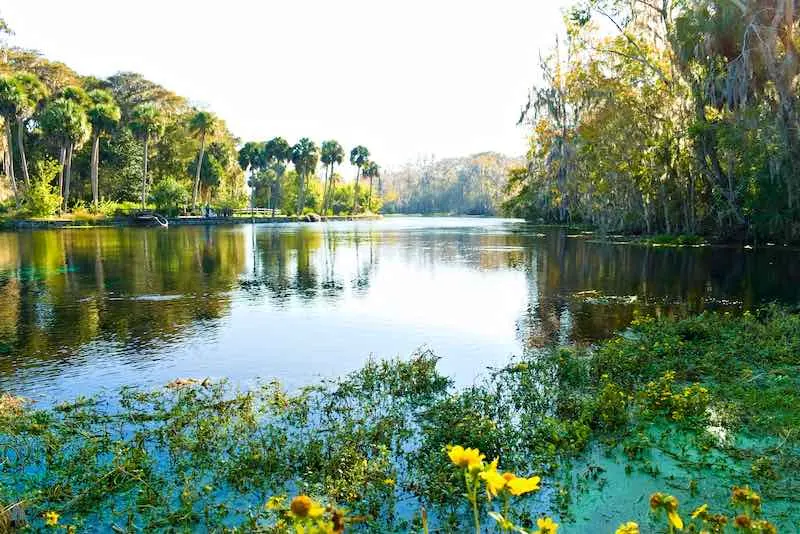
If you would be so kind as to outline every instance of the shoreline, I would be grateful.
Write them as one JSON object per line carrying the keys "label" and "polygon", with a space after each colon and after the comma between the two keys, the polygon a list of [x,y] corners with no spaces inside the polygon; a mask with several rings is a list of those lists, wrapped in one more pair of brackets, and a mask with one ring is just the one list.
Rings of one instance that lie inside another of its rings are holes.
{"label": "shoreline", "polygon": [[[368,221],[379,220],[383,218],[381,214],[320,216],[315,214],[300,216],[245,216],[223,217],[183,216],[166,218],[170,226],[213,226],[220,225],[259,224],[312,223],[342,221]],[[62,229],[88,228],[140,227],[144,228],[152,226],[137,224],[132,217],[99,217],[95,219],[72,219],[68,218],[52,219],[11,219],[0,222],[0,230]]]}

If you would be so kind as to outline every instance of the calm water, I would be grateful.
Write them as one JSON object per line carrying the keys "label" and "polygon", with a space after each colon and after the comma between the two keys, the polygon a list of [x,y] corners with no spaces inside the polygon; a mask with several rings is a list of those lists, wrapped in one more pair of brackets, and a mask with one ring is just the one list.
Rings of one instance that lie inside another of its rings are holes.
{"label": "calm water", "polygon": [[657,249],[595,242],[589,237],[530,227],[519,221],[459,218],[392,218],[375,222],[154,229],[88,229],[0,233],[0,389],[33,397],[44,403],[130,384],[154,385],[180,377],[228,377],[243,385],[256,378],[279,378],[290,387],[308,383],[320,376],[335,376],[359,367],[371,354],[380,357],[406,356],[423,346],[442,355],[441,369],[466,384],[489,367],[525,350],[555,342],[592,342],[626,326],[636,313],[683,314],[710,308],[741,309],[772,301],[794,304],[800,301],[800,253],[778,247],[754,251],[731,248]]}

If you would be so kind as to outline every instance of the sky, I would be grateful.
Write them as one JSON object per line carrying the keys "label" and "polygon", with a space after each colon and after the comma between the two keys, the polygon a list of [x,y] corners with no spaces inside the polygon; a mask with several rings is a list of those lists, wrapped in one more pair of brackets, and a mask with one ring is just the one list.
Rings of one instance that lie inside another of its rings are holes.
{"label": "sky", "polygon": [[425,157],[456,157],[489,150],[520,156],[526,151],[526,131],[515,124],[531,85],[538,79],[538,53],[551,47],[561,24],[561,10],[568,0],[403,0],[260,0],[195,1],[173,0],[69,0],[0,0],[0,12],[15,33],[11,44],[42,51],[48,58],[64,62],[82,74],[104,77],[119,71],[135,71],[225,118],[230,130],[244,141],[263,140],[279,135],[292,142],[305,135],[318,142],[334,138],[348,149],[360,143],[369,148],[375,161],[390,168]]}

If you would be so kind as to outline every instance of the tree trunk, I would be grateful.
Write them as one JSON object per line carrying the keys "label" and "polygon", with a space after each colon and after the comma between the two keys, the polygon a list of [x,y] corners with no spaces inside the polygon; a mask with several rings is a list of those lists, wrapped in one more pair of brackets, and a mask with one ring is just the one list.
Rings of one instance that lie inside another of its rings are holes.
{"label": "tree trunk", "polygon": [[201,170],[202,165],[204,156],[205,144],[205,131],[201,135],[201,142],[199,155],[197,165],[195,181],[193,192],[192,203],[192,209],[195,210],[199,189]]}
{"label": "tree trunk", "polygon": [[329,183],[331,174],[330,170],[332,166],[327,164],[325,167],[325,178],[323,191],[322,214],[323,216],[327,215],[327,207],[329,191]]}
{"label": "tree trunk", "polygon": [[72,142],[70,140],[67,145],[66,153],[65,170],[64,189],[63,208],[66,212],[69,197],[71,180],[71,167],[73,151],[74,147]]}
{"label": "tree trunk", "polygon": [[671,223],[669,215],[669,205],[668,198],[663,181],[662,180],[660,186],[662,200],[662,204],[664,215],[665,227],[667,235],[672,233]]}
{"label": "tree trunk", "polygon": [[369,181],[369,186],[368,201],[367,210],[370,211],[372,206],[371,203],[373,184],[374,179],[373,176],[370,176]]}
{"label": "tree trunk", "polygon": [[354,193],[353,216],[358,212],[359,204],[359,181],[361,168],[360,170],[360,166],[357,170],[357,175],[354,187]]}
{"label": "tree trunk", "polygon": [[20,201],[14,172],[13,149],[12,141],[13,141],[11,128],[9,120],[5,119],[5,129],[7,144],[8,177],[10,181],[15,198],[16,205],[19,206]]}
{"label": "tree trunk", "polygon": [[326,209],[326,213],[333,210],[332,205],[332,200],[334,192],[335,181],[334,174],[334,166],[333,162],[330,166],[330,176],[328,186],[328,191]]}
{"label": "tree trunk", "polygon": [[143,211],[146,207],[146,192],[148,169],[148,152],[149,136],[145,136],[144,141],[143,167],[142,182],[142,188],[141,201]]}
{"label": "tree trunk", "polygon": [[93,206],[96,211],[98,209],[99,199],[98,169],[99,163],[99,143],[100,139],[99,132],[95,132],[93,142],[91,157],[91,183],[93,199]]}
{"label": "tree trunk", "polygon": [[59,160],[60,168],[59,166],[58,187],[58,191],[59,195],[63,197],[64,170],[66,162],[66,142],[62,141],[59,153]]}
{"label": "tree trunk", "polygon": [[24,181],[26,187],[30,187],[30,182],[29,173],[26,156],[24,145],[24,124],[22,120],[17,120],[17,133],[18,147],[20,155],[21,168]]}
{"label": "tree trunk", "polygon": [[305,205],[305,185],[306,179],[305,172],[301,172],[303,173],[299,173],[299,179],[300,181],[299,186],[299,190],[297,212],[298,215],[302,215]]}

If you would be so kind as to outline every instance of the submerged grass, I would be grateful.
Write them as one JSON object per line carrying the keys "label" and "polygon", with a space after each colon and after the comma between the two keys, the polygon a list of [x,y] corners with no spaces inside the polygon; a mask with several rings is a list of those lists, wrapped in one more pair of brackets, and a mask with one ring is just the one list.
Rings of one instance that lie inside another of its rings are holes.
{"label": "submerged grass", "polygon": [[[524,477],[541,476],[541,489],[503,514],[503,521],[525,529],[538,529],[543,515],[551,516],[564,532],[610,532],[629,519],[658,533],[665,523],[649,514],[648,497],[659,490],[671,493],[689,510],[706,502],[716,513],[733,511],[730,487],[749,485],[764,498],[763,513],[785,531],[794,532],[800,521],[800,317],[775,307],[740,316],[708,314],[685,320],[638,319],[627,332],[594,348],[558,347],[528,354],[490,373],[479,383],[459,390],[436,370],[437,356],[425,351],[403,361],[372,361],[351,375],[290,393],[271,382],[242,392],[223,382],[180,380],[152,392],[126,387],[113,399],[80,399],[45,410],[34,409],[9,396],[0,397],[0,510],[16,510],[0,517],[0,530],[55,528],[80,532],[285,531],[275,513],[290,495],[303,494],[347,512],[347,531],[384,532],[465,531],[476,521],[470,504],[463,500],[464,474],[454,469],[446,452],[452,444],[479,449],[488,459],[501,458],[503,469]],[[479,521],[485,521],[489,506],[474,499]]]}

